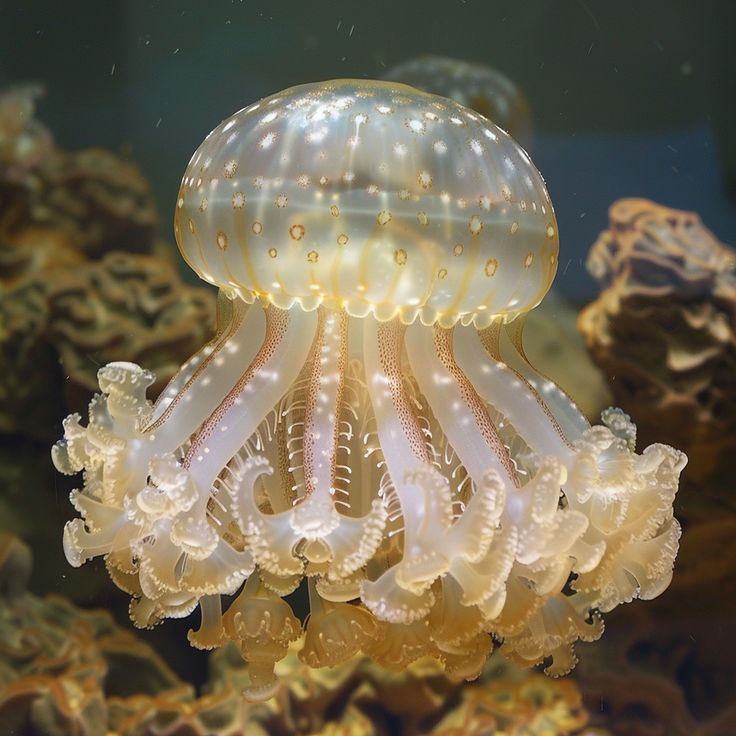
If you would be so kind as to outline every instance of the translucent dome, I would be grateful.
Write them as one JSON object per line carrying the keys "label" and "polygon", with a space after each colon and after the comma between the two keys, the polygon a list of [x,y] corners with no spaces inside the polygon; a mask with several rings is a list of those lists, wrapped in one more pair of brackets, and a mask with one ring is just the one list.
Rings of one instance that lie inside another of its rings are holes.
{"label": "translucent dome", "polygon": [[175,214],[175,235],[184,258],[200,277],[249,302],[260,297],[282,308],[342,307],[352,316],[375,315],[381,322],[399,316],[404,323],[474,324],[481,328],[499,316],[507,320],[538,305],[552,282],[557,265],[558,235],[553,209],[542,178],[523,149],[502,130],[482,116],[450,100],[392,82],[347,80],[301,85],[269,97],[234,114],[210,133],[191,159],[182,182]]}

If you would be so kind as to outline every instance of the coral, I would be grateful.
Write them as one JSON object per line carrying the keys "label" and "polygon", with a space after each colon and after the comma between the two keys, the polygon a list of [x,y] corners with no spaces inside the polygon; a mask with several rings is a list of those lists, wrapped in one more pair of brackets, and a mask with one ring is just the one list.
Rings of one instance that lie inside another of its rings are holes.
{"label": "coral", "polygon": [[625,199],[615,202],[609,210],[610,228],[602,233],[590,251],[587,262],[588,269],[604,288],[599,298],[580,313],[578,324],[592,357],[609,378],[615,400],[636,419],[643,440],[656,436],[685,450],[690,458],[692,477],[704,478],[727,464],[736,444],[736,251],[716,239],[696,214],[674,210],[646,200]]}
{"label": "coral", "polygon": [[[194,352],[213,329],[214,298],[208,291],[183,284],[173,265],[157,257],[114,252],[95,262],[88,262],[77,268],[60,271],[45,290],[48,313],[46,337],[58,356],[68,379],[64,386],[67,391],[77,389],[85,398],[97,388],[97,366],[125,356],[160,373],[160,382],[151,389],[156,395],[178,368],[180,357]],[[80,406],[79,400],[69,405]]]}
{"label": "coral", "polygon": [[591,707],[591,722],[605,727],[615,734],[625,734],[629,736],[727,736],[736,730],[736,707],[732,705],[715,718],[699,723],[691,715],[684,701],[681,688],[664,677],[629,670],[622,673],[605,673],[586,684],[585,700]]}
{"label": "coral", "polygon": [[47,440],[46,432],[63,414],[62,400],[65,394],[69,409],[85,406],[96,386],[95,372],[98,365],[127,355],[158,371],[162,386],[185,357],[209,335],[214,318],[214,298],[204,290],[184,286],[169,259],[152,253],[164,251],[156,236],[157,218],[147,183],[134,165],[113,154],[96,149],[72,153],[56,148],[48,131],[34,117],[35,100],[41,89],[30,85],[0,95],[0,359],[5,367],[0,382],[0,430]]}
{"label": "coral", "polygon": [[30,566],[30,551],[16,539],[3,534],[0,541],[0,720],[7,733],[80,734],[95,736],[106,733],[107,714],[106,693],[124,692],[130,687],[124,683],[135,672],[136,687],[145,692],[155,692],[172,686],[178,681],[169,669],[151,650],[114,624],[110,615],[102,612],[84,612],[56,595],[41,599],[26,591],[24,581],[28,577]]}

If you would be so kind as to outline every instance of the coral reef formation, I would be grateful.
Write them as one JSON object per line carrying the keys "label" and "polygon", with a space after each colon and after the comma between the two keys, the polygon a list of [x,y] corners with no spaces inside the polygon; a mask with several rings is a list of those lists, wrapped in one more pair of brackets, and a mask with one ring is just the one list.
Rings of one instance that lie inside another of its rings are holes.
{"label": "coral reef formation", "polygon": [[[200,610],[201,626],[188,634],[192,645],[207,650],[235,641],[248,665],[247,697],[263,701],[278,693],[277,665],[298,640],[300,660],[312,667],[333,667],[362,652],[386,669],[400,671],[426,655],[437,659],[452,680],[476,678],[497,641],[504,656],[523,666],[542,665],[551,676],[565,674],[577,663],[573,645],[602,635],[602,614],[636,598],[653,599],[669,585],[681,530],[671,509],[686,456],[660,443],[635,452],[636,428],[621,410],[605,410],[601,425],[591,426],[568,396],[529,364],[523,345],[523,315],[542,300],[555,274],[558,248],[556,220],[544,183],[525,151],[493,123],[456,103],[394,83],[342,80],[292,88],[238,111],[206,138],[185,172],[176,207],[175,231],[182,254],[199,276],[221,287],[217,336],[185,363],[153,405],[145,396],[155,375],[132,362],[112,362],[98,371],[100,392],[90,404],[86,427],[78,413],[68,417],[52,455],[58,471],[84,478],[70,498],[80,516],[65,525],[64,550],[72,566],[102,555],[113,582],[131,596],[130,617],[141,628]],[[305,581],[310,613],[304,624],[284,598]]]}
{"label": "coral reef formation", "polygon": [[641,436],[647,440],[655,436],[684,449],[690,458],[689,475],[702,478],[725,466],[736,448],[736,251],[716,239],[696,214],[671,209],[646,200],[626,199],[615,202],[609,210],[610,224],[592,247],[586,267],[604,289],[599,298],[580,313],[578,325],[594,360],[609,378],[615,401],[635,418]]}
{"label": "coral reef formation", "polygon": [[209,336],[214,322],[214,298],[206,290],[183,285],[173,263],[161,255],[166,251],[156,234],[158,218],[148,185],[135,164],[100,148],[70,153],[55,146],[51,135],[35,117],[35,101],[41,89],[26,85],[0,95],[0,359],[6,368],[0,379],[0,432],[16,432],[47,439],[47,432],[63,414],[61,398],[65,393],[69,408],[83,408],[96,386],[95,374],[98,366],[126,355],[157,371],[163,386],[179,364]]}

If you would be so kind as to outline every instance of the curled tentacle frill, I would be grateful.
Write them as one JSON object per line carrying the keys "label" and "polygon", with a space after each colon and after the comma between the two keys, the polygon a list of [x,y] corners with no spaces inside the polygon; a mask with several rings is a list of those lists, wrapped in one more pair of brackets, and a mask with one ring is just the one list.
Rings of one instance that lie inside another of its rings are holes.
{"label": "curled tentacle frill", "polygon": [[[680,530],[671,510],[685,456],[662,444],[635,451],[636,428],[626,414],[609,409],[593,428],[568,396],[529,364],[522,343],[523,313],[542,298],[556,266],[556,223],[544,184],[525,153],[489,121],[451,102],[387,83],[341,82],[292,90],[238,113],[219,127],[192,159],[178,200],[176,227],[181,250],[205,279],[221,285],[217,334],[184,364],[153,404],[145,396],[155,377],[133,363],[113,363],[99,370],[100,393],[90,402],[87,426],[77,414],[64,421],[64,439],[53,448],[54,463],[63,474],[82,472],[83,485],[70,496],[81,517],[66,526],[63,546],[71,565],[102,555],[113,582],[131,596],[130,617],[141,628],[200,610],[201,624],[188,632],[191,645],[207,650],[237,640],[250,671],[249,699],[265,699],[277,692],[276,665],[294,642],[305,665],[330,668],[361,652],[396,671],[427,655],[441,662],[450,678],[474,679],[494,645],[519,664],[546,664],[548,674],[560,675],[575,665],[574,642],[595,640],[603,632],[601,614],[624,602],[658,595],[670,581]],[[303,584],[309,590],[309,611],[294,612],[284,598]],[[376,162],[370,151],[386,149],[400,163]],[[377,206],[382,192],[399,202],[392,212]],[[452,142],[464,152],[446,169]],[[290,178],[276,164],[295,167]]]}

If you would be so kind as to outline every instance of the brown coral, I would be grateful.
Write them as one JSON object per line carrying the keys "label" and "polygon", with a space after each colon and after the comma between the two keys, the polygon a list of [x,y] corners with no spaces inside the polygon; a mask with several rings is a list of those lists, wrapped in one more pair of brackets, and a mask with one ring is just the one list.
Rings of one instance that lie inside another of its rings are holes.
{"label": "brown coral", "polygon": [[36,100],[43,92],[37,85],[26,85],[0,94],[0,233],[16,233],[30,226],[51,229],[61,234],[76,248],[93,257],[98,257],[109,250],[118,249],[152,252],[159,247],[157,240],[158,215],[149,184],[135,163],[106,150],[94,148],[76,152],[69,152],[54,146],[50,133],[34,117]]}
{"label": "brown coral", "polygon": [[55,147],[50,134],[34,117],[39,88],[31,85],[0,94],[0,360],[5,368],[0,379],[0,432],[16,432],[44,439],[62,413],[62,384],[73,409],[85,405],[96,386],[95,374],[99,364],[131,355],[158,372],[161,385],[208,336],[214,317],[214,298],[204,290],[184,286],[168,259],[151,254],[164,250],[156,235],[158,219],[149,186],[135,164],[98,148],[72,153]]}
{"label": "brown coral", "polygon": [[0,721],[6,733],[80,734],[95,736],[104,734],[107,721],[106,693],[123,692],[128,688],[124,683],[130,672],[135,672],[137,687],[148,694],[169,688],[179,681],[151,649],[139,642],[129,633],[117,628],[108,613],[81,611],[63,599],[53,596],[43,599],[28,593],[23,586],[30,567],[30,550],[14,538],[4,534],[0,542]]}
{"label": "brown coral", "polygon": [[593,246],[586,262],[589,270],[605,289],[598,299],[581,312],[578,324],[594,360],[609,377],[616,402],[637,421],[641,440],[654,437],[684,449],[690,458],[691,475],[703,477],[715,470],[736,447],[736,251],[716,239],[696,214],[678,211],[645,200],[625,199],[614,203],[609,212],[610,225]]}
{"label": "brown coral", "polygon": [[152,391],[157,393],[178,368],[181,356],[191,354],[202,344],[213,327],[214,297],[206,290],[184,285],[172,265],[158,257],[114,252],[97,262],[89,262],[78,268],[61,270],[46,288],[49,317],[47,334],[70,381],[64,386],[68,390],[71,385],[86,399],[97,386],[96,372],[99,366],[124,355],[161,372],[161,379]]}

